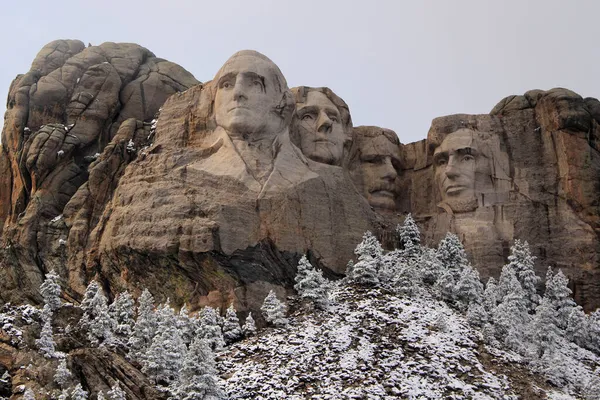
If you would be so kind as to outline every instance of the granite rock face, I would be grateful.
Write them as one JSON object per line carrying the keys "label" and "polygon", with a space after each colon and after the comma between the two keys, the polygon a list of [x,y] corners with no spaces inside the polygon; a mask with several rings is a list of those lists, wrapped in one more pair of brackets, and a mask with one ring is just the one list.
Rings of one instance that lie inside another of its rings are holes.
{"label": "granite rock face", "polygon": [[598,110],[600,103],[595,99],[584,99],[567,89],[554,89],[547,91],[531,91],[522,96],[511,96],[504,99],[487,115],[454,115],[434,119],[426,141],[403,146],[404,161],[408,167],[403,176],[403,185],[409,188],[411,203],[402,205],[405,211],[410,211],[422,222],[425,235],[431,240],[437,240],[448,230],[458,233],[483,276],[498,276],[514,239],[527,240],[537,258],[537,275],[544,276],[548,265],[562,269],[572,281],[575,297],[588,311],[600,306],[599,224],[600,168]]}
{"label": "granite rock face", "polygon": [[435,119],[425,141],[401,145],[402,134],[374,126],[353,127],[348,105],[328,88],[299,87],[290,90],[280,69],[263,54],[242,50],[227,60],[212,80],[202,84],[180,66],[158,58],[138,45],[107,43],[86,48],[80,41],[56,41],[43,48],[28,73],[17,77],[10,90],[0,158],[0,226],[2,238],[1,261],[4,267],[0,295],[3,301],[40,300],[37,290],[46,272],[54,267],[68,284],[64,296],[77,300],[91,279],[99,278],[112,296],[126,287],[135,294],[147,286],[161,301],[169,297],[176,306],[187,302],[192,310],[207,304],[224,308],[232,302],[239,311],[256,310],[271,288],[283,296],[291,287],[298,259],[304,253],[330,277],[341,276],[365,230],[373,230],[387,246],[397,242],[393,227],[410,211],[420,223],[424,238],[434,245],[448,230],[458,233],[483,276],[497,276],[515,238],[528,240],[538,258],[538,274],[543,275],[548,264],[562,269],[573,281],[576,299],[589,310],[600,305],[599,212],[600,171],[599,140],[600,103],[564,89],[533,91],[503,99],[489,115],[454,115]]}
{"label": "granite rock face", "polygon": [[[148,128],[144,139],[148,136],[151,121],[165,100],[174,93],[183,91],[199,82],[192,75],[180,66],[159,58],[143,47],[133,44],[105,43],[99,46],[85,47],[82,42],[74,40],[57,40],[45,46],[33,61],[30,71],[14,80],[10,88],[2,137],[2,150],[0,156],[0,230],[3,238],[5,254],[4,261],[13,267],[3,284],[3,297],[5,301],[12,296],[37,298],[35,286],[39,285],[45,271],[56,264],[64,271],[64,252],[61,239],[62,215],[66,205],[82,185],[93,193],[86,201],[93,204],[97,214],[116,182],[105,181],[98,171],[89,186],[90,167],[100,164],[94,161],[107,149],[111,149],[125,137],[134,135],[131,127],[148,122]],[[118,179],[114,172],[104,168],[103,172],[112,174],[109,178]]]}

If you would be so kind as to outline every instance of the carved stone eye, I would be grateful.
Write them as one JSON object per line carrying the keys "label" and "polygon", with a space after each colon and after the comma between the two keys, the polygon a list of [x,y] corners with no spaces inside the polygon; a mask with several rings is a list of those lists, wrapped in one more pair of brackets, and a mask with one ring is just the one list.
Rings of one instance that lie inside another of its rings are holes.
{"label": "carved stone eye", "polygon": [[301,120],[305,121],[309,121],[313,120],[313,116],[310,114],[304,114],[301,118]]}

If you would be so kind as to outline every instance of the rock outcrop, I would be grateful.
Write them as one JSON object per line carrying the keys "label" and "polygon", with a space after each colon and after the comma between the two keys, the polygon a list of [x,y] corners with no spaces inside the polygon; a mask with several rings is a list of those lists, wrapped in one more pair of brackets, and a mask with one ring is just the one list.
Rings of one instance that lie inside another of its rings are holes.
{"label": "rock outcrop", "polygon": [[409,168],[404,175],[404,185],[410,187],[411,204],[404,204],[404,210],[412,212],[423,224],[426,237],[437,240],[449,230],[458,233],[483,276],[498,276],[514,239],[527,240],[537,257],[537,272],[541,277],[549,265],[562,269],[572,282],[575,297],[588,311],[600,306],[600,244],[598,227],[600,188],[598,182],[600,167],[598,111],[600,104],[596,99],[584,99],[567,89],[555,89],[548,91],[531,91],[522,96],[510,96],[500,102],[489,115],[457,115],[435,118],[426,141],[404,146],[404,158]]}
{"label": "rock outcrop", "polygon": [[[99,170],[88,186],[90,164],[108,148],[113,148],[121,140],[133,139],[133,129],[138,133],[137,145],[144,139],[149,142],[150,123],[166,99],[174,93],[183,91],[199,82],[180,66],[159,58],[143,47],[133,44],[106,43],[86,48],[82,42],[74,40],[57,40],[45,46],[35,59],[29,72],[16,78],[10,89],[2,137],[2,152],[0,156],[0,225],[5,251],[4,261],[13,267],[3,281],[2,296],[5,301],[22,297],[37,298],[35,287],[40,284],[44,272],[53,265],[61,266],[61,272],[65,272],[62,246],[60,217],[68,202],[83,184],[92,194],[87,200],[97,211],[109,197],[118,177],[116,168],[98,167],[111,174],[106,183]],[[140,133],[144,121],[148,123],[146,135]],[[96,166],[106,160],[106,155]],[[113,156],[112,163],[118,162]]]}

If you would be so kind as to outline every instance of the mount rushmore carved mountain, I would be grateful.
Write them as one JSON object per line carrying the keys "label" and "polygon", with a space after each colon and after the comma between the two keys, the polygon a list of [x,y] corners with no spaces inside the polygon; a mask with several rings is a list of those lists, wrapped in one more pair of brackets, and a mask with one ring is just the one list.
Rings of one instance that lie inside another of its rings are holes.
{"label": "mount rushmore carved mountain", "polygon": [[483,277],[498,276],[514,239],[528,240],[535,257],[538,276],[550,265],[562,269],[572,282],[575,297],[588,311],[600,306],[600,102],[563,89],[537,90],[504,98],[487,115],[455,115],[435,118],[425,140],[402,144],[403,133],[373,126],[353,127],[349,106],[329,88],[288,87],[284,74],[268,57],[254,51],[240,51],[228,59],[212,80],[202,83],[182,67],[162,59],[139,45],[110,43],[87,47],[77,40],[57,40],[42,48],[28,72],[17,77],[10,86],[0,154],[0,233],[2,242],[0,292],[1,302],[41,302],[38,287],[52,268],[67,282],[64,297],[79,300],[90,280],[97,279],[111,296],[126,288],[137,295],[145,288],[176,305],[188,304],[192,310],[208,304],[222,308],[232,303],[239,312],[256,311],[270,289],[282,295],[291,290],[298,260],[304,253],[331,278],[342,276],[364,231],[372,230],[387,247],[397,243],[395,227],[410,212],[421,227],[425,241],[436,243],[448,230],[458,234]]}

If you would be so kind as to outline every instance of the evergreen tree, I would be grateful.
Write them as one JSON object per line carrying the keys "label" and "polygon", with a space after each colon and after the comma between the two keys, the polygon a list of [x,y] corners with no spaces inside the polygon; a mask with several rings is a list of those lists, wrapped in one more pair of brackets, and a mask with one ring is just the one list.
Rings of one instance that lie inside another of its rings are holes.
{"label": "evergreen tree", "polygon": [[286,313],[286,308],[285,304],[278,300],[273,290],[271,290],[264,300],[261,310],[266,321],[273,324],[275,326],[283,326],[287,325],[288,321],[285,317]]}
{"label": "evergreen tree", "polygon": [[44,281],[40,287],[40,292],[45,304],[50,307],[52,311],[59,309],[61,307],[61,303],[60,296],[62,291],[59,283],[59,276],[52,269],[46,276]]}
{"label": "evergreen tree", "polygon": [[363,236],[363,241],[355,248],[355,253],[358,257],[358,262],[353,267],[350,279],[360,284],[371,286],[377,285],[379,284],[378,273],[382,260],[383,250],[380,244],[376,238],[371,232],[367,231]]}
{"label": "evergreen tree", "polygon": [[36,340],[36,344],[38,348],[45,358],[54,358],[58,355],[55,349],[55,343],[53,337],[53,332],[51,322],[51,318],[52,312],[49,306],[45,304],[42,314],[42,320],[43,324],[39,339]]}
{"label": "evergreen tree", "polygon": [[71,399],[74,400],[87,400],[88,398],[88,392],[84,391],[81,385],[82,384],[77,384],[73,389],[71,393]]}
{"label": "evergreen tree", "polygon": [[199,327],[196,336],[202,339],[205,339],[213,352],[218,352],[222,350],[225,344],[221,328],[219,324],[220,320],[218,313],[214,308],[206,306],[201,310],[200,315]]}
{"label": "evergreen tree", "polygon": [[59,363],[58,367],[54,375],[54,380],[61,388],[65,389],[72,375],[67,366],[65,359],[61,359]]}
{"label": "evergreen tree", "polygon": [[572,298],[572,291],[568,287],[568,278],[559,270],[557,274],[552,275],[551,279],[546,282],[546,288],[544,296],[548,298],[556,312],[556,325],[562,330],[566,330],[568,323],[569,316],[571,312],[576,306],[576,304]]}
{"label": "evergreen tree", "polygon": [[112,387],[110,391],[107,392],[108,398],[110,400],[126,400],[126,393],[122,390],[118,381],[112,386]]}
{"label": "evergreen tree", "polygon": [[524,328],[529,322],[529,318],[527,304],[527,300],[519,282],[513,269],[509,268],[503,268],[506,272],[504,279],[509,290],[495,309],[492,316],[497,337],[504,340],[505,344],[514,350],[518,351],[522,350],[521,346],[523,342],[524,332]]}
{"label": "evergreen tree", "polygon": [[295,283],[294,288],[299,294],[301,299],[310,301],[318,308],[323,309],[327,307],[328,303],[328,282],[323,276],[321,271],[316,271],[307,259],[306,256],[302,256],[298,264],[298,271],[295,277]]}
{"label": "evergreen tree", "polygon": [[254,319],[253,319],[251,311],[248,315],[242,328],[243,334],[247,337],[255,334],[257,330]]}
{"label": "evergreen tree", "polygon": [[416,257],[419,253],[421,240],[419,230],[410,212],[406,217],[403,224],[398,226],[396,230],[400,238],[400,241],[406,257]]}
{"label": "evergreen tree", "polygon": [[155,334],[157,327],[157,319],[154,310],[154,298],[147,289],[144,289],[139,299],[139,303],[136,320],[130,337],[128,342],[128,346],[130,350],[130,356],[136,360],[141,361]]}
{"label": "evergreen tree", "polygon": [[598,309],[591,313],[589,317],[588,324],[588,344],[587,348],[599,354],[600,354],[600,309]]}
{"label": "evergreen tree", "polygon": [[[417,273],[414,263],[409,261],[407,262],[398,261],[395,268],[390,268],[389,271],[393,271],[393,273],[385,279],[381,279],[382,282],[389,282],[390,289],[401,295],[408,296],[412,295],[417,288],[420,277]],[[388,286],[386,283],[384,286]]]}
{"label": "evergreen tree", "polygon": [[99,391],[97,395],[97,400],[106,400],[102,391]]}
{"label": "evergreen tree", "polygon": [[587,348],[589,344],[589,322],[587,317],[581,306],[574,307],[569,315],[567,325],[566,331],[566,335],[567,339],[575,343],[581,347]]}
{"label": "evergreen tree", "polygon": [[471,303],[483,304],[483,296],[484,290],[483,285],[480,280],[478,271],[473,268],[469,265],[465,265],[455,289],[455,297],[458,302],[459,308],[463,310],[467,309]]}
{"label": "evergreen tree", "polygon": [[57,399],[58,400],[68,400],[69,396],[68,390],[66,389],[62,389]]}
{"label": "evergreen tree", "polygon": [[102,290],[99,287],[98,290],[94,290],[95,293],[91,300],[87,301],[85,307],[84,314],[81,320],[81,325],[86,328],[88,332],[87,337],[94,346],[105,342],[109,344],[114,344],[113,332],[115,328],[115,323],[111,318],[109,314],[107,300]]}
{"label": "evergreen tree", "polygon": [[197,337],[192,342],[183,362],[178,383],[173,392],[172,400],[215,400],[226,399],[225,395],[218,386],[216,375],[214,356],[210,349],[210,344],[205,340]]}
{"label": "evergreen tree", "polygon": [[99,290],[99,286],[97,281],[92,281],[87,287],[82,300],[80,307],[84,312],[91,311],[92,303],[93,300]]}
{"label": "evergreen tree", "polygon": [[496,280],[492,277],[490,277],[485,288],[483,296],[483,305],[486,312],[491,315],[494,311],[498,303],[497,298],[497,284]]}
{"label": "evergreen tree", "polygon": [[23,400],[35,400],[36,398],[34,392],[29,388],[27,388],[24,393],[23,396]]}
{"label": "evergreen tree", "polygon": [[164,321],[158,325],[157,331],[147,352],[142,362],[142,372],[153,378],[156,383],[163,382],[170,384],[177,378],[186,350],[185,345],[178,329],[174,324],[168,323]]}
{"label": "evergreen tree", "polygon": [[479,327],[483,327],[488,321],[488,314],[482,304],[475,302],[471,302],[469,305],[466,316],[468,321],[471,325]]}
{"label": "evergreen tree", "polygon": [[423,282],[429,285],[435,284],[442,274],[444,269],[437,255],[436,249],[424,248],[421,253],[416,263],[418,267],[421,271],[421,278]]}
{"label": "evergreen tree", "polygon": [[450,271],[452,274],[455,281],[457,281],[460,277],[461,272],[468,263],[467,257],[462,244],[457,236],[451,233],[447,233],[444,239],[440,241],[437,251],[437,256],[441,264],[443,269]]}
{"label": "evergreen tree", "polygon": [[529,327],[529,334],[532,343],[537,349],[537,354],[538,358],[543,357],[545,353],[551,353],[555,351],[560,332],[556,324],[557,322],[557,314],[549,298],[545,296],[544,297],[536,309],[530,326]]}
{"label": "evergreen tree", "polygon": [[453,304],[455,300],[455,288],[456,284],[454,274],[451,270],[444,270],[434,285],[433,290],[437,297],[451,304]]}
{"label": "evergreen tree", "polygon": [[228,308],[226,312],[225,322],[224,323],[222,333],[223,331],[223,337],[226,343],[232,343],[242,338],[243,335],[239,320],[236,313],[232,303]]}
{"label": "evergreen tree", "polygon": [[379,259],[383,254],[383,249],[381,245],[375,236],[369,231],[368,231],[363,235],[363,239],[361,243],[357,245],[354,252],[358,257],[359,261],[367,257],[370,259]]}
{"label": "evergreen tree", "polygon": [[176,317],[176,325],[181,333],[182,338],[187,347],[188,347],[192,340],[196,330],[195,322],[190,316],[188,310],[187,305],[184,304],[179,313]]}
{"label": "evergreen tree", "polygon": [[535,262],[535,257],[531,255],[530,249],[528,243],[517,239],[511,249],[511,254],[508,258],[509,264],[506,266],[514,271],[521,286],[525,293],[526,302],[529,312],[533,311],[540,302],[540,297],[537,293],[537,286],[540,280],[540,278],[536,275],[534,270]]}
{"label": "evergreen tree", "polygon": [[126,289],[125,291],[120,293],[109,307],[109,313],[111,318],[115,323],[114,333],[120,340],[129,339],[134,323],[134,299]]}

